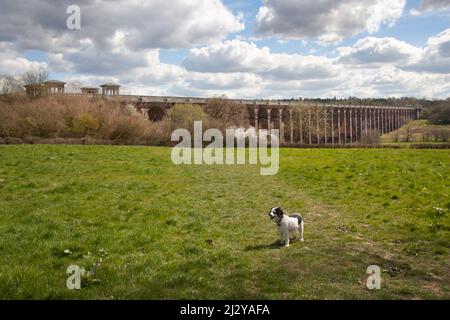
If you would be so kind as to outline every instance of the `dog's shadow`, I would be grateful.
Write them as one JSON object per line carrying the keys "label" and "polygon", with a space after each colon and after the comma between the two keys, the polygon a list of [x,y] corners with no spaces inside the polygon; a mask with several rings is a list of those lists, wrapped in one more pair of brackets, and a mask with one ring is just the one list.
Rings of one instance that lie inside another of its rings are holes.
{"label": "dog's shadow", "polygon": [[[280,249],[284,247],[284,243],[278,240],[276,240],[276,241],[270,244],[250,245],[245,248],[245,251],[256,251],[274,249]],[[290,243],[292,244],[297,242],[300,240],[296,239],[290,239]]]}
{"label": "dog's shadow", "polygon": [[247,246],[245,249],[245,251],[255,251],[273,249],[278,249],[282,248],[282,244],[279,240],[269,244],[251,245]]}

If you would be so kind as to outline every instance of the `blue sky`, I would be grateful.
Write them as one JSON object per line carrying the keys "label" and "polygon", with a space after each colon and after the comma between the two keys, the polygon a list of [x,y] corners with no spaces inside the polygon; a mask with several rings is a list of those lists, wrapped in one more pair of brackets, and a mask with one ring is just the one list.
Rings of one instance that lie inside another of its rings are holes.
{"label": "blue sky", "polygon": [[[331,97],[359,96],[363,97],[412,96],[432,98],[445,98],[450,96],[450,0],[253,0],[247,1],[225,0],[210,0],[174,1],[150,0],[146,2],[118,0],[113,2],[102,0],[65,1],[38,0],[30,3],[24,0],[4,0],[0,5],[0,74],[11,74],[18,77],[29,68],[46,67],[52,78],[68,81],[74,91],[82,85],[95,85],[113,81],[121,84],[123,92],[135,94],[208,96],[223,95],[246,98]],[[71,4],[77,4],[81,12],[81,30],[68,30],[65,24],[68,15],[65,10]]]}

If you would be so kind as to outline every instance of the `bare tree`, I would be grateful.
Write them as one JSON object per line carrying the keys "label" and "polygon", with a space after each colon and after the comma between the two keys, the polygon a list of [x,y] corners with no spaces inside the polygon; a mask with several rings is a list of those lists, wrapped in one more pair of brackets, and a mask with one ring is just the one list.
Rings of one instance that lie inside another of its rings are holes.
{"label": "bare tree", "polygon": [[4,76],[0,76],[0,94],[5,94],[18,93],[23,92],[23,87],[22,82],[18,79],[10,75],[2,75]]}
{"label": "bare tree", "polygon": [[[377,131],[375,130],[367,130],[367,133],[365,130],[362,134],[361,139],[361,143],[364,144],[379,144],[380,142],[380,137]],[[397,142],[399,142],[399,138],[397,136],[396,141]]]}
{"label": "bare tree", "polygon": [[411,126],[409,123],[406,127],[406,133],[405,131],[406,136],[405,140],[407,141],[405,142],[410,142],[412,137]]}
{"label": "bare tree", "polygon": [[31,97],[40,97],[46,93],[46,89],[44,83],[48,78],[49,73],[46,69],[41,66],[35,69],[31,69],[25,73],[22,77],[22,81],[26,89],[27,95]]}
{"label": "bare tree", "polygon": [[[318,144],[322,142],[328,142],[328,138],[331,138],[330,127],[331,125],[331,114],[327,112],[322,108],[318,108],[314,104],[306,103],[303,103],[293,106],[294,112],[294,127],[302,128],[299,139],[306,144]],[[329,134],[325,140],[326,133],[326,129]],[[335,135],[338,134],[337,128],[335,128]],[[325,128],[325,123],[327,124]]]}
{"label": "bare tree", "polygon": [[31,69],[25,73],[22,77],[22,82],[23,80],[24,85],[38,85],[42,84],[47,80],[49,75],[48,70],[41,66],[40,67],[33,69]]}
{"label": "bare tree", "polygon": [[217,120],[223,123],[225,127],[235,125],[245,126],[248,125],[248,119],[246,119],[247,115],[246,113],[246,108],[242,108],[242,106],[230,100],[222,98],[216,98],[209,100],[204,108],[205,112],[213,119]]}

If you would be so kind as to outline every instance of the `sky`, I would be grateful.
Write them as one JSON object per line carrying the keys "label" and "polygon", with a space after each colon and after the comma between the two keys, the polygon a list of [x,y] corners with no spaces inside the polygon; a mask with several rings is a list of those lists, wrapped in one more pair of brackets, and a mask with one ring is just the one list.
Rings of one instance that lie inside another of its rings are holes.
{"label": "sky", "polygon": [[[411,97],[437,99],[450,98],[450,0],[170,0],[33,0],[1,0],[0,5],[0,73],[19,77],[28,70],[43,67],[49,70],[50,78],[68,82],[71,88],[82,86],[96,86],[108,82],[120,83],[123,94],[213,97],[218,96],[247,99],[312,98],[342,98],[353,96],[364,98],[395,97]],[[67,20],[74,18],[66,8],[74,4],[80,8],[80,29],[68,29]]]}

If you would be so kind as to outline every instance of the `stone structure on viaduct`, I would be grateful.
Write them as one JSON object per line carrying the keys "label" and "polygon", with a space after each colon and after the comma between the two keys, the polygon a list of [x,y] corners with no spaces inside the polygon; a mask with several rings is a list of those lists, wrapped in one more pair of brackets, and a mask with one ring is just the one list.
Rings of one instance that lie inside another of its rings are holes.
{"label": "stone structure on viaduct", "polygon": [[[242,105],[242,119],[248,123],[256,129],[280,129],[280,142],[286,144],[292,143],[309,144],[347,144],[357,142],[363,142],[371,136],[379,136],[395,130],[420,117],[421,106],[395,106],[349,105],[316,103],[300,101],[272,100],[246,100],[230,99],[234,103]],[[123,95],[119,94],[119,85],[109,83],[102,85],[102,97],[118,99],[124,104],[133,105],[144,117],[154,122],[161,121],[166,114],[167,110],[177,104],[192,104],[205,106],[210,99],[204,98],[170,97]],[[49,90],[49,92],[64,93],[64,83],[52,81],[45,85],[58,86],[57,90]],[[95,87],[82,87],[82,94],[92,96],[99,95]]]}

